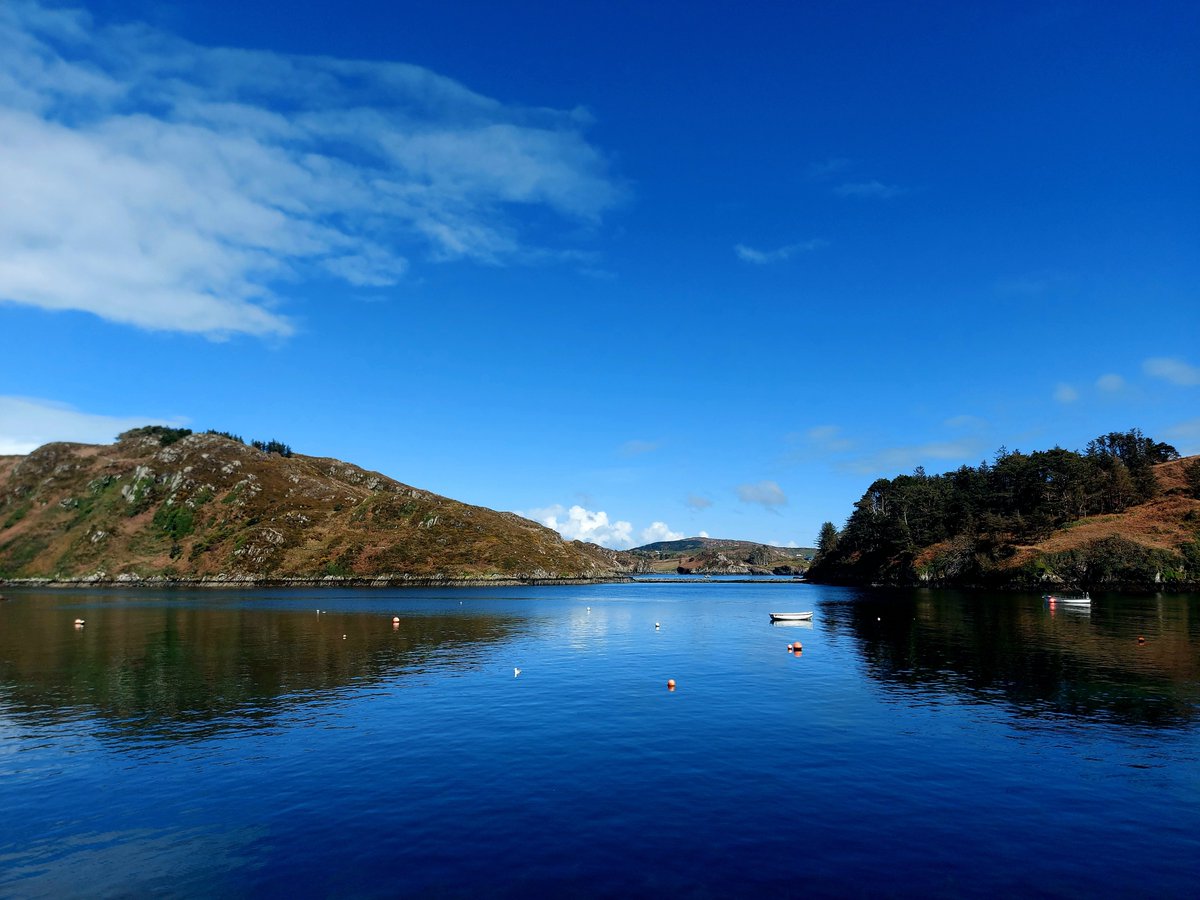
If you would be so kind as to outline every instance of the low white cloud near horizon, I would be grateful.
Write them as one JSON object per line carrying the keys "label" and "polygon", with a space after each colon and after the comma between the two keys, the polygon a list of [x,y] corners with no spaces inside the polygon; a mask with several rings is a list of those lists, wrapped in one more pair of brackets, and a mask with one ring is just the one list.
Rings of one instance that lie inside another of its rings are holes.
{"label": "low white cloud near horizon", "polygon": [[118,434],[131,428],[147,425],[168,425],[177,427],[185,423],[177,418],[171,420],[149,416],[113,416],[83,412],[67,405],[43,399],[12,396],[0,396],[0,455],[24,455],[47,443],[60,441],[95,444],[111,444]]}
{"label": "low white cloud near horizon", "polygon": [[624,189],[610,177],[604,156],[582,136],[588,117],[578,110],[531,109],[500,103],[420,66],[199,46],[144,24],[102,25],[85,12],[16,0],[0,5],[0,224],[0,300],[52,310],[77,310],[144,329],[227,335],[288,336],[296,327],[281,305],[280,285],[311,279],[338,280],[352,288],[383,288],[400,280],[415,258],[500,263],[573,258],[572,251],[524,245],[518,208],[532,206],[586,226],[623,199]]}
{"label": "low white cloud near horizon", "polygon": [[594,511],[577,504],[567,508],[559,503],[548,507],[528,510],[517,514],[538,522],[556,531],[566,540],[578,540],[593,543],[610,549],[621,550],[654,542],[680,540],[687,536],[683,533],[672,529],[666,522],[656,520],[639,532],[635,543],[633,524],[628,521],[611,519],[606,511]]}
{"label": "low white cloud near horizon", "polygon": [[577,504],[568,508],[556,503],[554,506],[517,513],[534,520],[558,532],[565,540],[577,540],[594,543],[612,549],[627,549],[633,545],[633,524],[624,520],[611,521],[606,511],[591,511]]}

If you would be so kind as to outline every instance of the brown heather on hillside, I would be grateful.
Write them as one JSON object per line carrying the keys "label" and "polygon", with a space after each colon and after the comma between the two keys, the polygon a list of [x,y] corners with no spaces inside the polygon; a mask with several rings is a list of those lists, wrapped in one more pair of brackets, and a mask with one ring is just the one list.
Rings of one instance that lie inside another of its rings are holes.
{"label": "brown heather on hillside", "polygon": [[[1184,585],[1193,585],[1200,581],[1200,576],[1189,559],[1181,555],[1185,548],[1200,545],[1200,500],[1191,496],[1185,473],[1188,466],[1200,463],[1200,456],[1190,456],[1158,464],[1152,468],[1159,488],[1156,497],[1118,513],[1084,517],[1068,524],[1037,543],[1011,545],[1012,554],[996,562],[995,581],[1002,582],[1007,578],[1015,585],[1027,583],[1031,574],[1037,573],[1041,581],[1074,583],[1078,573],[1058,570],[1071,553],[1084,555],[1108,542],[1117,541],[1126,546],[1144,548],[1158,564],[1153,583],[1177,581]],[[924,548],[912,561],[917,572],[937,572],[956,551],[955,541],[951,540]],[[1138,584],[1138,578],[1131,574],[1123,583]],[[1119,570],[1113,580],[1122,581]]]}
{"label": "brown heather on hillside", "polygon": [[520,516],[453,501],[335,459],[270,454],[216,434],[192,434],[166,446],[150,428],[127,433],[115,445],[48,444],[23,457],[0,457],[0,579],[44,578],[58,581],[127,582],[148,579],[212,582],[289,580],[345,582],[537,581],[620,578],[630,567],[617,553],[589,544],[564,541],[556,532]]}

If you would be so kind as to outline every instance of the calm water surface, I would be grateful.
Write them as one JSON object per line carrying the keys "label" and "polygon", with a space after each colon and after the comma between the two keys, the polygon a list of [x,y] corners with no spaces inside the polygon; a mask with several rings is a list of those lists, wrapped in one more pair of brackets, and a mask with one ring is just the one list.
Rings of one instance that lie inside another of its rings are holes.
{"label": "calm water surface", "polygon": [[[0,895],[18,897],[142,895],[209,896],[751,896],[1200,896],[1200,597],[1097,595],[1090,611],[1047,607],[1038,597],[940,592],[881,593],[793,584],[713,583],[439,591],[9,592],[0,619]],[[768,611],[815,610],[811,627],[770,625]]]}

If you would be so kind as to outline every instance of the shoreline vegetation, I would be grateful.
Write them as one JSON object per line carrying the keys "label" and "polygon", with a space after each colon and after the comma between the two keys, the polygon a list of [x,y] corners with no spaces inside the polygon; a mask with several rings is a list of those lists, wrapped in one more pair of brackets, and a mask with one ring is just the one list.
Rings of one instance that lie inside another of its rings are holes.
{"label": "shoreline vegetation", "polygon": [[143,577],[125,575],[113,579],[33,577],[0,579],[0,586],[11,589],[35,588],[53,588],[150,589],[155,588],[208,589],[333,588],[387,588],[410,587],[414,588],[443,587],[452,588],[542,586],[569,586],[630,583],[636,580],[627,576],[616,576],[608,578],[519,578],[507,576],[460,578],[419,577],[396,575],[363,578],[335,576],[309,577],[257,577],[248,575],[224,577],[217,576],[194,579],[153,576]]}
{"label": "shoreline vegetation", "polygon": [[822,526],[809,576],[812,582],[837,585],[910,586],[1028,590],[1071,588],[1193,591],[1200,586],[1200,457],[1182,458],[1176,449],[1133,430],[1099,436],[1082,452],[1054,448],[1027,454],[1000,448],[992,462],[932,476],[919,467],[912,474],[875,480],[860,498],[841,531],[828,521]]}
{"label": "shoreline vegetation", "polygon": [[18,587],[189,588],[362,587],[463,587],[618,584],[643,576],[776,576],[788,581],[866,587],[945,587],[999,590],[1089,589],[1193,590],[1200,586],[1200,457],[1182,459],[1174,447],[1149,439],[1136,429],[1099,436],[1082,453],[1056,448],[1027,454],[1000,448],[993,461],[931,477],[922,470],[872,483],[840,530],[826,521],[814,549],[769,547],[744,541],[691,538],[620,551],[562,538],[556,531],[521,516],[454,501],[336,459],[303,456],[279,440],[245,442],[239,435],[150,426],[123,432],[112,445],[49,443],[24,456],[0,456],[0,585]]}

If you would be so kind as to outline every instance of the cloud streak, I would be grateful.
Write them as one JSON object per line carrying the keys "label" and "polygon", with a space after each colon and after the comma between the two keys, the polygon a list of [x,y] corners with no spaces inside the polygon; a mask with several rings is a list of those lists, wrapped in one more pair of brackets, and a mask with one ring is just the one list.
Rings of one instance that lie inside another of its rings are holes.
{"label": "cloud streak", "polygon": [[1144,361],[1143,370],[1149,375],[1169,382],[1178,386],[1193,386],[1200,385],[1200,369],[1182,360],[1174,358],[1151,358]]}
{"label": "cloud streak", "polygon": [[644,455],[658,450],[661,446],[659,442],[635,439],[624,442],[619,449],[619,455],[627,458]]}
{"label": "cloud streak", "polygon": [[734,252],[742,261],[758,265],[762,265],[785,261],[798,253],[809,252],[827,246],[827,242],[820,239],[814,239],[786,245],[772,250],[759,250],[740,243],[735,245]]}
{"label": "cloud streak", "polygon": [[788,504],[788,498],[777,482],[767,480],[739,485],[737,489],[738,498],[744,503],[760,505],[768,511],[777,511],[777,508]]}
{"label": "cloud streak", "polygon": [[1079,393],[1077,389],[1068,383],[1060,383],[1056,385],[1053,396],[1056,401],[1063,404],[1068,404],[1076,402],[1079,398]]}
{"label": "cloud streak", "polygon": [[917,445],[885,448],[871,454],[846,462],[841,468],[857,475],[871,475],[883,472],[893,474],[911,470],[919,465],[924,465],[934,460],[949,461],[962,461],[976,457],[981,448],[978,441],[966,439],[953,441],[938,441]]}
{"label": "cloud streak", "polygon": [[569,256],[571,249],[526,246],[520,230],[523,209],[589,226],[622,200],[623,189],[609,174],[605,157],[583,137],[587,117],[580,112],[510,107],[418,66],[198,46],[144,25],[102,26],[82,11],[51,9],[18,0],[0,7],[0,300],[55,310],[78,310],[141,328],[219,335],[287,336],[295,326],[280,306],[282,286],[310,279],[332,279],[358,289],[397,284],[415,259],[503,264]]}
{"label": "cloud streak", "polygon": [[909,189],[901,186],[885,184],[877,180],[850,182],[841,184],[833,188],[835,194],[842,197],[864,199],[891,199],[909,193]]}
{"label": "cloud streak", "polygon": [[111,443],[119,433],[134,427],[154,424],[178,426],[183,422],[147,416],[117,416],[101,415],[79,411],[67,405],[44,399],[10,396],[0,396],[0,455],[24,455],[47,443],[58,441],[99,444]]}

